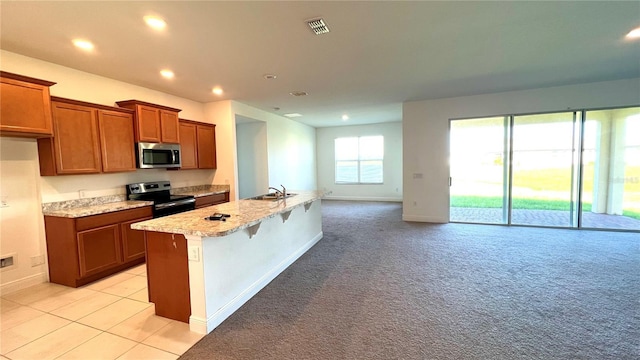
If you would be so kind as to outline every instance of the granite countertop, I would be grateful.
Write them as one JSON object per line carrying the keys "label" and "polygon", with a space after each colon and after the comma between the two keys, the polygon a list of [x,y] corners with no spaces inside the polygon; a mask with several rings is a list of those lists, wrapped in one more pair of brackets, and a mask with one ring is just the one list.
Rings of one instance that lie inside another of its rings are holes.
{"label": "granite countertop", "polygon": [[[321,198],[323,193],[319,191],[291,191],[298,194],[283,200],[270,201],[262,200],[240,200],[168,216],[131,224],[132,229],[208,237],[221,237],[257,224],[263,220],[271,218],[300,206],[309,204]],[[213,221],[204,219],[216,212],[232,215],[225,221]]]}
{"label": "granite countertop", "polygon": [[198,186],[194,186],[178,188],[172,190],[172,194],[177,195],[191,195],[195,197],[201,197],[211,195],[226,193],[230,192],[230,185],[200,185]]}
{"label": "granite countertop", "polygon": [[73,218],[102,214],[112,212],[137,208],[147,206],[152,206],[154,202],[146,201],[138,201],[124,200],[114,202],[83,206],[72,208],[60,208],[56,209],[52,208],[43,209],[43,214],[47,216],[51,216]]}
{"label": "granite countertop", "polygon": [[[99,197],[69,200],[65,201],[46,203],[42,204],[43,214],[47,216],[51,216],[72,218],[95,215],[153,205],[152,201],[135,201],[127,200],[126,195],[109,195]],[[230,192],[230,185],[197,185],[172,189],[172,194],[181,195],[191,195],[197,197]]]}

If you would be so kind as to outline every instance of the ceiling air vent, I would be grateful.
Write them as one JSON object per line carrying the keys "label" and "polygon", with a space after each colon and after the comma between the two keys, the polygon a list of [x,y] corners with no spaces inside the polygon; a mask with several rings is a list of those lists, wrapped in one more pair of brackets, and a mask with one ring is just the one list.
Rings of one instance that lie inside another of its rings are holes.
{"label": "ceiling air vent", "polygon": [[329,30],[323,19],[319,18],[318,19],[308,20],[307,22],[310,27],[314,32],[317,36],[318,35],[330,32],[329,31]]}
{"label": "ceiling air vent", "polygon": [[290,92],[290,95],[297,97],[304,96],[308,95],[308,93],[304,91],[292,91],[294,92]]}

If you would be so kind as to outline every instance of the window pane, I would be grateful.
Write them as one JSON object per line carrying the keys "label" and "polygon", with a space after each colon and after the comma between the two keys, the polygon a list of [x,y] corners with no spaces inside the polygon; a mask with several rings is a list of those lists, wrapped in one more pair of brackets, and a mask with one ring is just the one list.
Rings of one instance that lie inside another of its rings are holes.
{"label": "window pane", "polygon": [[361,177],[360,182],[365,183],[383,183],[383,162],[380,160],[370,160],[368,161],[360,161],[360,169]]}
{"label": "window pane", "polygon": [[574,182],[573,173],[573,156],[574,112],[568,112],[562,113],[514,116],[513,139],[512,197],[512,224],[572,227],[572,198]]}
{"label": "window pane", "polygon": [[383,136],[371,136],[367,137],[360,137],[360,160],[368,160],[377,159],[375,160],[383,159],[384,155],[384,151]]}
{"label": "window pane", "polygon": [[358,182],[358,161],[336,161],[336,182],[343,182],[354,183]]}
{"label": "window pane", "polygon": [[588,228],[598,228],[640,230],[640,107],[633,108],[587,111],[584,134],[582,201],[582,226]]}
{"label": "window pane", "polygon": [[507,199],[508,173],[508,133],[506,128],[508,124],[506,117],[492,117],[488,118],[458,120],[452,121],[450,129],[450,171],[452,183],[450,190],[450,220],[455,221],[479,223],[508,223],[508,203]]}
{"label": "window pane", "polygon": [[335,160],[358,160],[358,138],[354,137],[352,138],[339,138],[335,139]]}

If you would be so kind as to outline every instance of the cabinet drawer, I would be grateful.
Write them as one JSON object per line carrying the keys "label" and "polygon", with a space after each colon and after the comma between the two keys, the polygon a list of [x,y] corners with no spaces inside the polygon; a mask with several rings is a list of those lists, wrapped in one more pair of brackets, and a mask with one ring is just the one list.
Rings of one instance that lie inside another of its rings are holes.
{"label": "cabinet drawer", "polygon": [[220,194],[215,194],[196,198],[196,202],[195,207],[197,208],[214,205],[226,202],[228,202],[228,193],[224,193]]}
{"label": "cabinet drawer", "polygon": [[81,217],[76,219],[76,231],[82,231],[98,227],[125,222],[131,220],[152,217],[152,206],[146,206],[144,207],[127,210],[123,210],[104,214]]}

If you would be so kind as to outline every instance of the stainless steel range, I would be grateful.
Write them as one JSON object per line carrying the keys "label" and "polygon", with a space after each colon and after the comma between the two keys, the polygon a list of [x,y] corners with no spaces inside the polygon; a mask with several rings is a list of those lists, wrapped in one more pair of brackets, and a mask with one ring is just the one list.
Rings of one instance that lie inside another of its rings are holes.
{"label": "stainless steel range", "polygon": [[126,185],[127,197],[130,200],[154,201],[153,214],[154,218],[165,216],[195,209],[195,200],[194,196],[188,195],[170,195],[171,186],[169,181],[158,181],[156,182],[135,183]]}

